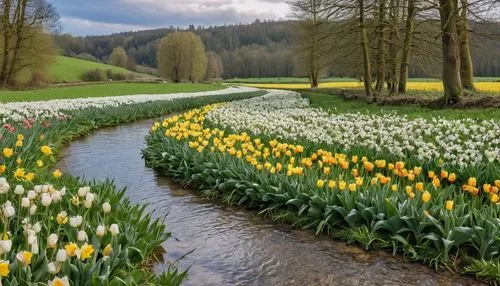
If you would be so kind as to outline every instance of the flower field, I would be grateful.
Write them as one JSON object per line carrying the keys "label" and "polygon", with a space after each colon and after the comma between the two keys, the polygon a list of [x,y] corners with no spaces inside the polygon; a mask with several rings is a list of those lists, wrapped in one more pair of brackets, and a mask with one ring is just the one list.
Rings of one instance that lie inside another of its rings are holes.
{"label": "flower field", "polygon": [[122,191],[116,189],[112,182],[85,182],[51,168],[57,159],[57,153],[63,144],[96,128],[115,125],[143,118],[149,118],[218,102],[251,97],[263,94],[249,89],[231,89],[223,91],[162,96],[158,95],[145,95],[108,99],[98,98],[29,103],[14,103],[2,105],[0,115],[4,123],[0,133],[0,216],[1,220],[0,255],[0,279],[2,285],[138,285],[179,284],[187,273],[178,271],[175,264],[162,275],[154,275],[144,266],[150,261],[151,255],[170,235],[159,220],[153,220],[142,206],[132,205]]}
{"label": "flower field", "polygon": [[196,187],[203,195],[222,199],[227,203],[256,208],[276,220],[289,222],[304,228],[312,228],[318,233],[324,232],[368,248],[388,248],[395,252],[400,252],[410,259],[423,261],[435,267],[443,266],[494,281],[500,279],[499,265],[500,237],[500,173],[500,127],[497,121],[426,119],[409,119],[398,114],[373,115],[328,113],[308,106],[308,102],[293,92],[275,91],[263,96],[224,104],[211,105],[157,122],[151,129],[143,155],[149,165],[181,182]]}
{"label": "flower field", "polygon": [[[441,82],[408,82],[406,87],[410,90],[434,92],[443,92],[443,87]],[[293,84],[283,83],[272,83],[266,84],[268,83],[261,84],[257,83],[255,84],[245,84],[245,86],[253,87],[257,88],[276,89],[309,89],[311,85],[297,83]],[[363,82],[349,82],[327,82],[319,83],[319,88],[363,88]],[[476,82],[475,85],[478,91],[496,93],[500,91],[500,82]]]}

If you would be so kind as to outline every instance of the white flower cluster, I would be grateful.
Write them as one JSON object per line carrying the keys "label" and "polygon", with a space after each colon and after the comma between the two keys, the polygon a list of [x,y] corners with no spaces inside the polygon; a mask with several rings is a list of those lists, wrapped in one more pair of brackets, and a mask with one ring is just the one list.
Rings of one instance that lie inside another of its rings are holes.
{"label": "white flower cluster", "polygon": [[237,93],[256,91],[258,89],[247,87],[231,87],[222,90],[188,93],[162,94],[149,94],[107,97],[84,98],[70,99],[60,99],[44,101],[21,102],[17,102],[2,104],[0,102],[0,118],[5,122],[8,120],[20,121],[29,118],[49,118],[62,116],[65,111],[76,110],[88,108],[100,108],[131,104],[159,101],[166,101],[175,99],[217,95]]}
{"label": "white flower cluster", "polygon": [[448,120],[441,118],[435,118],[428,120],[423,118],[409,119],[405,116],[395,114],[373,115],[368,115],[357,113],[331,114],[319,109],[310,107],[307,99],[301,98],[299,94],[294,92],[274,90],[261,97],[238,101],[226,104],[209,112],[205,118],[223,127],[238,131],[249,130],[255,134],[273,134],[280,138],[297,139],[301,138],[318,143],[325,143],[342,147],[348,150],[354,147],[364,147],[380,152],[386,152],[401,157],[416,156],[420,161],[435,160],[442,160],[446,163],[460,167],[477,164],[483,162],[500,162],[500,123],[494,120],[484,121],[474,119]]}

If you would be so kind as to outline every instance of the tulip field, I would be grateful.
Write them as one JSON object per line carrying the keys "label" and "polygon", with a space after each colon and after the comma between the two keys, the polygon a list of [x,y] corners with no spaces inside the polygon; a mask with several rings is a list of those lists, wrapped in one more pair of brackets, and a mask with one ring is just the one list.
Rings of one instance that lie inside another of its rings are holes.
{"label": "tulip field", "polygon": [[173,265],[162,274],[154,274],[146,266],[161,243],[170,237],[163,224],[145,212],[145,207],[132,205],[121,190],[117,190],[111,181],[97,182],[84,181],[52,168],[64,144],[97,128],[116,125],[144,118],[150,118],[216,103],[253,97],[264,93],[248,88],[231,88],[226,90],[183,94],[129,96],[105,98],[89,98],[0,104],[0,117],[2,124],[0,135],[0,210],[1,225],[0,248],[0,285],[179,285],[186,274]]}
{"label": "tulip field", "polygon": [[143,155],[148,165],[178,181],[197,189],[203,196],[220,199],[229,204],[255,209],[277,221],[290,223],[298,227],[312,229],[318,234],[322,233],[360,245],[367,249],[388,249],[394,253],[400,253],[410,260],[421,261],[435,268],[443,267],[496,283],[500,280],[500,124],[497,120],[428,118],[412,118],[396,113],[369,114],[329,111],[311,107],[308,99],[295,92],[274,90],[262,96],[225,103],[216,103],[163,119],[152,126]]}

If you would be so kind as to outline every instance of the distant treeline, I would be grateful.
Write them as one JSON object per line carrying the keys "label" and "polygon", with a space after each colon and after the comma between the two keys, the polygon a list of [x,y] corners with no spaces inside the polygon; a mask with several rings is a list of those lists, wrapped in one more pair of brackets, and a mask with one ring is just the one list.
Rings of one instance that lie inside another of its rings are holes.
{"label": "distant treeline", "polygon": [[[292,21],[257,21],[251,24],[210,27],[197,27],[191,26],[189,30],[199,35],[205,46],[205,50],[216,53],[221,57],[223,64],[223,78],[245,77],[306,76],[306,72],[294,55],[294,31],[296,23]],[[136,64],[156,68],[157,66],[157,48],[161,38],[179,29],[171,28],[131,32],[126,32],[103,36],[73,37],[67,34],[56,36],[56,44],[63,51],[64,55],[106,62],[115,48],[123,47],[128,55]],[[471,34],[472,56],[474,67],[474,75],[480,77],[500,77],[500,23],[495,23],[476,25],[472,22],[471,29],[476,32]],[[436,48],[416,41],[415,48],[421,50],[418,54],[427,56],[420,56],[415,64],[410,67],[409,77],[440,77],[440,65],[437,61]],[[326,69],[323,76],[355,76],[351,70],[344,70],[334,65]],[[359,59],[353,59],[353,65],[358,64]],[[375,48],[376,43],[370,43],[371,47]],[[487,37],[480,34],[488,34]]]}

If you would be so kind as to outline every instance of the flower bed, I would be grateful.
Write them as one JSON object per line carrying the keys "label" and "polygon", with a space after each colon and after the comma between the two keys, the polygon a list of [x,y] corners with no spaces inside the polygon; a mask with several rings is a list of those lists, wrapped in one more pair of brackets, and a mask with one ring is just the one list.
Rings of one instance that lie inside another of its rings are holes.
{"label": "flower bed", "polygon": [[[307,102],[293,93],[277,92],[265,96],[226,104],[209,106],[166,119],[154,125],[147,139],[148,146],[143,153],[147,163],[161,172],[200,190],[203,195],[222,198],[227,202],[257,208],[277,219],[289,221],[299,226],[313,228],[318,232],[328,232],[352,242],[359,242],[367,248],[380,247],[402,252],[411,259],[422,260],[437,267],[443,265],[470,272],[482,277],[499,279],[498,256],[500,249],[500,214],[498,165],[498,157],[487,163],[473,159],[468,163],[476,167],[447,162],[438,142],[446,142],[446,127],[452,126],[461,133],[451,141],[485,156],[485,150],[497,150],[499,130],[496,122],[434,120],[429,123],[424,120],[413,121],[397,116],[328,115],[320,110],[308,108]],[[392,150],[398,145],[411,146],[415,142],[435,147],[436,157],[407,159],[415,149]],[[377,138],[383,135],[409,141],[396,144]],[[493,170],[488,174],[477,166]],[[475,137],[479,128],[483,136]],[[380,147],[382,152],[369,151]]]}
{"label": "flower bed", "polygon": [[60,99],[44,101],[17,102],[0,104],[0,116],[4,121],[9,120],[19,121],[31,118],[51,118],[61,116],[72,110],[80,110],[88,108],[96,108],[115,107],[123,105],[161,101],[166,101],[185,98],[204,96],[252,92],[257,90],[249,87],[239,87],[237,88],[227,88],[222,90],[202,92],[192,93],[158,94],[150,94],[123,96],[102,97],[70,99]]}
{"label": "flower bed", "polygon": [[2,235],[0,239],[0,274],[2,285],[24,285],[35,283],[59,285],[142,285],[149,282],[156,284],[179,284],[187,273],[179,273],[174,266],[163,275],[155,276],[141,266],[158,246],[170,236],[158,220],[152,220],[143,207],[132,205],[122,191],[117,191],[111,182],[85,182],[50,168],[56,160],[56,154],[63,144],[96,128],[115,125],[142,118],[153,117],[217,102],[252,97],[263,93],[233,93],[240,90],[233,89],[231,94],[223,91],[220,95],[212,93],[195,93],[179,97],[175,100],[160,100],[144,102],[142,96],[136,101],[123,101],[118,104],[103,104],[98,106],[91,104],[77,104],[86,100],[68,100],[68,106],[55,109],[56,113],[44,114],[44,118],[34,118],[38,113],[22,113],[33,118],[17,122],[9,117],[0,133],[0,214]]}

